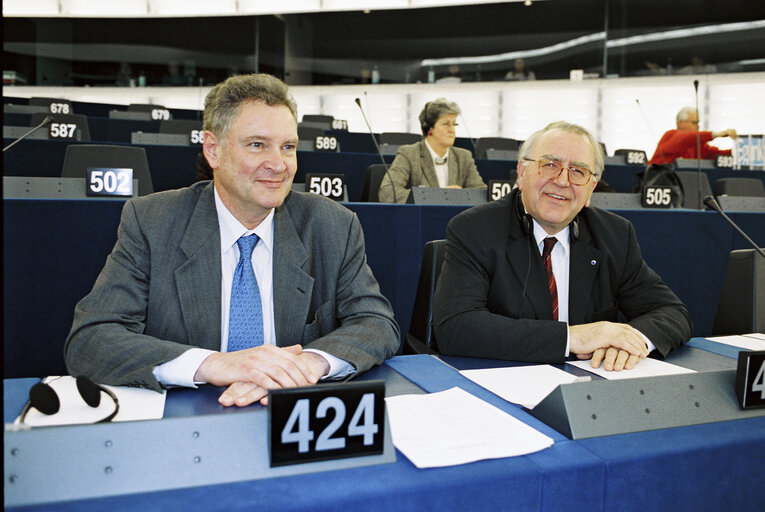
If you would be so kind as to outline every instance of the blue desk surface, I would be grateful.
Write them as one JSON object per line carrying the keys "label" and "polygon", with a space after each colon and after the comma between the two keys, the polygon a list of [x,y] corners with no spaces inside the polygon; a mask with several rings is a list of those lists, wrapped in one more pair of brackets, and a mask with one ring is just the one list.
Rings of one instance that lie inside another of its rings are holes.
{"label": "blue desk surface", "polygon": [[[761,462],[765,456],[765,417],[571,441],[525,412],[461,376],[456,369],[430,356],[398,356],[370,375],[391,379],[391,369],[406,379],[399,379],[400,390],[414,389],[409,380],[429,393],[458,386],[553,437],[555,444],[546,450],[526,456],[482,461],[458,466],[421,470],[416,468],[400,453],[392,464],[271,479],[111,497],[20,508],[11,510],[123,511],[142,510],[184,511],[197,510],[243,511],[248,510],[305,511],[502,510],[585,511],[646,510],[763,510],[765,483]],[[713,367],[728,368],[736,363],[730,358],[687,346],[676,354],[677,360],[693,361],[698,365],[711,356]],[[170,391],[168,407],[175,401],[214,401],[217,390],[205,392]],[[449,363],[458,367],[494,367],[497,362],[465,358],[449,358]],[[9,405],[6,381],[6,410]]]}

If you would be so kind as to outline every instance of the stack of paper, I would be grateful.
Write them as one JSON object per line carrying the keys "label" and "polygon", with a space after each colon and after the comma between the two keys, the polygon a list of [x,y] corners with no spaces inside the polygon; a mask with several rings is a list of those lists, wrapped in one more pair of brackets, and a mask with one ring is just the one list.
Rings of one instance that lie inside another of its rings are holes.
{"label": "stack of paper", "polygon": [[403,395],[386,398],[393,443],[409,460],[419,468],[437,467],[455,465],[486,459],[516,456],[538,451],[553,445],[552,439],[504,412],[459,388],[453,388],[446,391],[423,395]]}

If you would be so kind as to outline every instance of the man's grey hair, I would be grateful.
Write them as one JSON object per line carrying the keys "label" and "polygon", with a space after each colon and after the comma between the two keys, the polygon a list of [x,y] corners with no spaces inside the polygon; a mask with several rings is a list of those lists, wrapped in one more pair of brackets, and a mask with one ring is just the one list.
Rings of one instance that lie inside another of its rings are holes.
{"label": "man's grey hair", "polygon": [[213,132],[218,138],[225,139],[225,135],[236,116],[242,103],[248,101],[261,101],[270,106],[284,105],[288,108],[297,123],[297,105],[289,93],[287,85],[277,78],[269,74],[259,73],[233,76],[213,87],[207,95],[205,101],[203,120],[203,129]]}
{"label": "man's grey hair", "polygon": [[421,112],[419,118],[423,135],[426,136],[441,116],[449,114],[461,115],[461,108],[454,102],[449,101],[444,98],[439,98],[430,102],[426,103]]}
{"label": "man's grey hair", "polygon": [[686,106],[681,109],[677,114],[676,119],[677,122],[686,121],[693,115],[697,115],[697,111],[695,107]]}
{"label": "man's grey hair", "polygon": [[519,159],[530,158],[535,144],[544,133],[556,129],[575,134],[585,137],[593,150],[595,158],[595,169],[592,170],[599,180],[602,175],[605,163],[605,153],[602,146],[588,130],[578,125],[564,121],[557,121],[549,124],[542,129],[534,133],[524,141],[519,150]]}

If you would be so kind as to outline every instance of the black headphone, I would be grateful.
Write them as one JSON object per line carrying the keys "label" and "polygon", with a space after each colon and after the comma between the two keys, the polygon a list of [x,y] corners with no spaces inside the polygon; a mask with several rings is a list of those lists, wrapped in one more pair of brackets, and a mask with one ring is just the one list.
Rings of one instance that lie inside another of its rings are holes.
{"label": "black headphone", "polygon": [[[532,238],[533,234],[533,219],[531,215],[526,212],[521,199],[521,191],[517,189],[516,196],[514,199],[516,208],[516,214],[520,224],[522,233],[525,237]],[[579,230],[578,213],[569,225],[570,229],[570,239],[572,243],[578,240],[580,232]]]}
{"label": "black headphone", "polygon": [[[27,414],[31,408],[35,408],[40,412],[46,415],[52,415],[57,413],[60,408],[60,400],[55,390],[48,384],[44,382],[38,382],[29,390],[29,400],[22,411],[19,422],[24,423]],[[101,392],[106,393],[114,402],[114,410],[111,414],[95,423],[105,423],[110,421],[116,416],[119,411],[119,402],[115,394],[107,388],[96,384],[90,379],[84,376],[78,376],[76,379],[77,388],[82,399],[91,407],[95,408],[99,407],[101,398]]]}

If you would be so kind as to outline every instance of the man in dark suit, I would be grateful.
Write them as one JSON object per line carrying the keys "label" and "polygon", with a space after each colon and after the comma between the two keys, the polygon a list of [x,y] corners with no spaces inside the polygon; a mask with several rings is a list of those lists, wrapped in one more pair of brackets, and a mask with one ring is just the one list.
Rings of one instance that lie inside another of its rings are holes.
{"label": "man in dark suit", "polygon": [[[204,383],[228,387],[219,400],[224,406],[266,402],[268,389],[314,384],[321,378],[342,378],[364,371],[393,355],[399,346],[399,332],[391,309],[367,265],[362,231],[357,216],[339,204],[316,195],[289,192],[296,171],[297,113],[285,84],[273,77],[264,74],[233,77],[213,88],[205,100],[203,152],[214,173],[213,180],[128,201],[123,209],[117,242],[91,293],[79,302],[64,351],[70,374],[84,374],[104,384],[140,386],[155,389]],[[250,259],[240,244],[244,238],[256,241]]]}
{"label": "man in dark suit", "polygon": [[445,188],[487,188],[477,170],[472,154],[468,150],[453,147],[456,136],[457,116],[461,111],[456,103],[440,98],[426,104],[420,114],[419,118],[424,139],[419,142],[401,146],[388,172],[388,176],[383,178],[379,190],[379,201],[405,203],[413,187]]}
{"label": "man in dark suit", "polygon": [[[613,370],[631,369],[652,351],[661,356],[688,340],[691,334],[690,312],[658,276],[649,268],[641,256],[633,226],[626,219],[588,204],[604,166],[603,149],[586,129],[559,121],[530,136],[519,151],[518,188],[503,199],[469,209],[452,219],[448,225],[445,257],[434,300],[434,325],[438,347],[444,354],[483,357],[532,362],[560,363],[570,356],[591,360],[592,366]],[[617,312],[623,313],[627,323],[618,323]]]}

